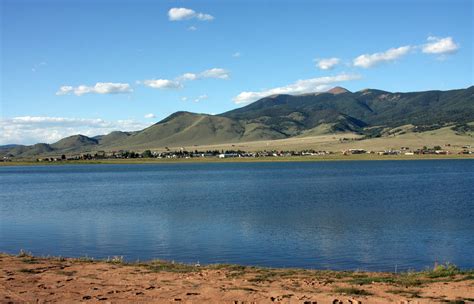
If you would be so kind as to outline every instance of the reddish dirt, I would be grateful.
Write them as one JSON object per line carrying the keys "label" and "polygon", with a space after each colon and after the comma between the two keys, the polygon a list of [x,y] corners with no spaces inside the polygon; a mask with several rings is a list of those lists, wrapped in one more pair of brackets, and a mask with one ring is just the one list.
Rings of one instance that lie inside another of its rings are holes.
{"label": "reddish dirt", "polygon": [[[474,304],[474,279],[472,275],[459,274],[448,277],[432,279],[420,277],[421,283],[412,286],[379,280],[370,283],[371,277],[390,278],[397,275],[380,273],[315,271],[288,269],[269,269],[233,266],[181,266],[177,264],[165,263],[128,264],[86,261],[78,259],[40,258],[23,256],[0,255],[0,303],[44,303],[49,302],[72,303],[239,303],[334,303],[335,298],[343,303],[448,303],[455,300]],[[370,282],[360,283],[353,282],[358,278],[365,278]]]}

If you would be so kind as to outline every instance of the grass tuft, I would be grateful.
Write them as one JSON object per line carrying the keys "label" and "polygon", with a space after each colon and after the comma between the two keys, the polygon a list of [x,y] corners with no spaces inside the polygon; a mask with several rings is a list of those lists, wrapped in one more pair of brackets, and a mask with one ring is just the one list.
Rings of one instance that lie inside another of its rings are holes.
{"label": "grass tuft", "polygon": [[420,298],[420,291],[411,289],[395,289],[391,290],[387,290],[388,293],[396,294],[412,298]]}
{"label": "grass tuft", "polygon": [[349,281],[349,283],[359,285],[369,285],[375,283],[395,283],[396,280],[392,277],[358,277],[360,278],[355,278]]}
{"label": "grass tuft", "polygon": [[18,271],[24,273],[37,274],[42,272],[35,269],[34,269],[23,268]]}
{"label": "grass tuft", "polygon": [[24,257],[20,260],[24,263],[27,264],[38,264],[39,262],[33,257]]}
{"label": "grass tuft", "polygon": [[153,272],[169,272],[180,273],[199,272],[201,267],[192,265],[177,263],[158,260],[153,261],[145,264],[141,264],[144,266],[149,270]]}
{"label": "grass tuft", "polygon": [[114,257],[109,257],[106,259],[106,263],[117,264],[122,264],[124,263],[124,259],[123,256],[112,256]]}
{"label": "grass tuft", "polygon": [[372,295],[372,293],[368,291],[363,289],[359,289],[354,287],[336,287],[333,291],[337,293],[339,293],[349,295]]}
{"label": "grass tuft", "polygon": [[211,264],[213,265],[209,265],[208,268],[213,269],[219,270],[238,271],[243,271],[247,269],[248,268],[252,268],[254,267],[246,266],[231,264]]}
{"label": "grass tuft", "polygon": [[430,278],[434,278],[449,277],[454,276],[458,274],[461,274],[462,272],[457,266],[453,264],[448,262],[449,263],[442,264],[435,266],[433,270],[425,272],[426,276]]}
{"label": "grass tuft", "polygon": [[79,262],[86,262],[84,263],[93,262],[95,261],[94,258],[86,256],[82,256],[84,257],[80,257],[75,260]]}
{"label": "grass tuft", "polygon": [[20,251],[17,256],[20,257],[25,257],[32,258],[33,256],[34,255],[30,252],[26,251],[22,249],[20,249]]}

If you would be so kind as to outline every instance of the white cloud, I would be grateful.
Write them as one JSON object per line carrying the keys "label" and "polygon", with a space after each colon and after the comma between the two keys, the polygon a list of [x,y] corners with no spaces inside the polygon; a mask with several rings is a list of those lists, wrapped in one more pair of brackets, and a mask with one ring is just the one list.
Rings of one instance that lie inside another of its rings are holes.
{"label": "white cloud", "polygon": [[195,26],[191,26],[187,28],[189,31],[196,31],[197,29],[197,27]]}
{"label": "white cloud", "polygon": [[452,37],[438,38],[440,37],[438,37],[431,36],[427,38],[428,42],[422,46],[422,51],[423,53],[432,54],[439,54],[439,55],[452,53],[456,52],[459,48],[459,44],[455,43]]}
{"label": "white cloud", "polygon": [[204,100],[208,98],[208,95],[204,94],[205,95],[201,95],[195,98],[194,101],[195,102],[201,102],[199,101]]}
{"label": "white cloud", "polygon": [[149,87],[159,89],[180,89],[184,87],[184,82],[188,81],[192,81],[202,79],[211,78],[218,79],[222,79],[226,80],[230,78],[230,72],[224,69],[220,68],[213,68],[201,72],[197,74],[195,73],[185,73],[177,77],[173,80],[168,79],[148,80],[144,80],[143,84]]}
{"label": "white cloud", "polygon": [[181,101],[183,101],[184,102],[188,100],[188,97],[181,97]]}
{"label": "white cloud", "polygon": [[168,12],[168,16],[170,21],[179,21],[192,19],[196,19],[202,21],[211,21],[215,18],[212,15],[203,13],[198,13],[191,9],[185,8],[171,8]]}
{"label": "white cloud", "polygon": [[74,87],[70,86],[61,86],[57,92],[56,91],[56,95],[66,95],[72,93],[74,91]]}
{"label": "white cloud", "polygon": [[159,89],[179,89],[183,87],[181,83],[180,82],[166,79],[158,79],[156,80],[147,80],[143,81],[144,85],[152,88]]}
{"label": "white cloud", "polygon": [[340,59],[335,57],[332,58],[316,59],[316,65],[319,69],[324,70],[329,70],[333,68],[340,63]]}
{"label": "white cloud", "polygon": [[149,119],[156,118],[156,115],[152,113],[147,113],[149,114],[144,115],[144,119],[145,118]]}
{"label": "white cloud", "polygon": [[90,86],[82,85],[75,87],[67,85],[60,87],[56,94],[57,95],[67,95],[72,93],[78,96],[81,96],[85,94],[120,94],[129,93],[133,92],[133,90],[128,83],[113,83],[109,82],[105,83],[99,82],[94,85],[95,86]]}
{"label": "white cloud", "polygon": [[196,16],[197,19],[203,21],[210,21],[214,20],[214,16],[210,15],[211,14],[198,13]]}
{"label": "white cloud", "polygon": [[0,144],[9,144],[13,143],[22,144],[32,144],[40,142],[51,143],[55,142],[65,137],[78,134],[82,134],[88,136],[94,136],[103,134],[107,134],[113,131],[134,131],[143,129],[149,126],[149,124],[131,120],[126,120],[108,121],[101,119],[68,118],[60,117],[23,116],[19,117],[0,119]]}
{"label": "white cloud", "polygon": [[360,79],[362,77],[359,75],[345,74],[339,74],[339,75],[300,80],[288,85],[274,88],[267,90],[251,92],[246,91],[242,92],[233,99],[234,103],[239,104],[244,104],[252,102],[264,97],[277,94],[301,94],[313,92],[318,92],[326,90],[330,87],[330,84],[347,81]]}
{"label": "white cloud", "polygon": [[224,79],[228,79],[230,78],[230,74],[227,70],[220,68],[211,68],[213,69],[206,70],[200,73],[199,75],[200,77],[198,78],[209,78]]}
{"label": "white cloud", "polygon": [[183,20],[190,19],[194,17],[196,13],[194,10],[185,8],[171,8],[168,12],[169,20],[174,21],[178,21]]}
{"label": "white cloud", "polygon": [[353,60],[353,65],[357,67],[368,68],[383,62],[388,62],[393,61],[407,54],[412,48],[411,46],[404,46],[396,48],[392,48],[384,52],[369,54],[364,54],[359,56]]}
{"label": "white cloud", "polygon": [[196,80],[198,77],[199,76],[193,73],[186,73],[182,75],[177,78],[179,81],[183,81]]}
{"label": "white cloud", "polygon": [[[379,52],[370,54],[363,54],[353,59],[352,65],[356,67],[369,68],[381,63],[394,61],[406,55],[411,52],[417,52],[421,49],[422,52],[428,54],[434,54],[441,55],[438,59],[444,59],[446,54],[455,53],[459,48],[459,44],[455,42],[452,37],[444,37],[444,38],[433,36],[427,37],[427,43],[420,45],[407,45],[396,48],[391,48],[383,52]],[[322,70],[329,70],[342,61],[338,58],[335,57],[329,58],[316,59],[316,66]]]}
{"label": "white cloud", "polygon": [[236,58],[241,57],[241,53],[240,52],[236,52],[232,54],[232,57]]}

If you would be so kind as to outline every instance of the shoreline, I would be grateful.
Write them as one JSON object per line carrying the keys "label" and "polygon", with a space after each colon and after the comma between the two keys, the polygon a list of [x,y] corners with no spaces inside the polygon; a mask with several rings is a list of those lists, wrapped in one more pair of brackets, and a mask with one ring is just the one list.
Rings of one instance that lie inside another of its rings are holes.
{"label": "shoreline", "polygon": [[221,159],[217,158],[184,158],[172,159],[165,158],[159,159],[155,158],[109,159],[85,160],[77,160],[55,161],[51,162],[31,160],[24,160],[0,162],[0,167],[15,166],[36,166],[61,165],[102,164],[180,164],[203,163],[258,163],[281,162],[316,162],[339,161],[381,161],[386,160],[390,161],[395,160],[405,161],[414,160],[474,160],[474,155],[470,154],[434,155],[374,155],[368,154],[348,155],[334,154],[336,155],[314,156],[271,157],[259,157],[253,158],[247,157],[237,158],[239,157]]}
{"label": "shoreline", "polygon": [[0,254],[0,302],[33,302],[40,301],[93,303],[103,301],[114,303],[136,302],[177,303],[332,303],[336,299],[345,303],[474,303],[474,270],[460,270],[452,265],[446,264],[431,270],[401,273],[350,271],[312,270],[289,268],[269,268],[249,266],[215,264],[206,266],[182,264],[157,260],[145,262],[128,263],[117,257],[107,260],[95,260],[88,258],[35,257],[22,251],[19,255]]}

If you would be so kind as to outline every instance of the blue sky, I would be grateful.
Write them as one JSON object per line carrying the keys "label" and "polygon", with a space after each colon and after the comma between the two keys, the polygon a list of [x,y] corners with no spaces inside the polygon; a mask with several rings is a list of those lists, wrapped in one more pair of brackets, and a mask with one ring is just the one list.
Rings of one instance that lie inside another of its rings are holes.
{"label": "blue sky", "polygon": [[400,91],[464,88],[473,85],[473,2],[468,0],[425,1],[419,0],[391,1],[204,1],[80,0],[46,1],[1,0],[1,101],[0,144],[17,143],[53,142],[67,135],[79,133],[91,136],[117,130],[137,130],[149,125],[178,110],[216,114],[250,103],[263,96],[275,93],[295,94],[324,90],[337,85],[356,91],[366,88]]}

